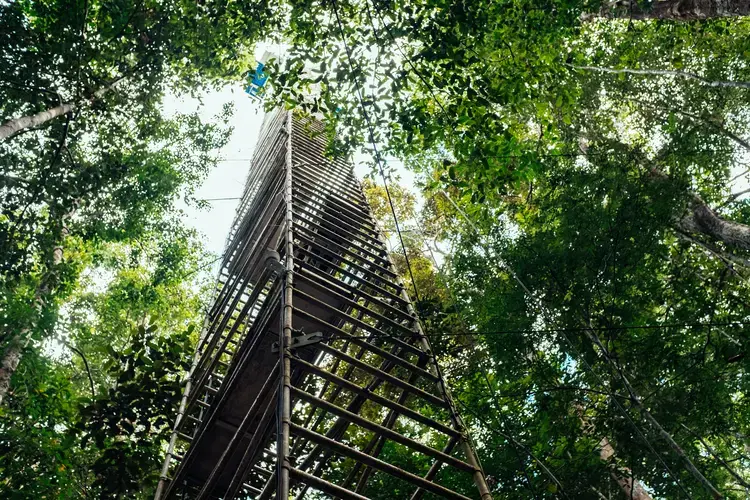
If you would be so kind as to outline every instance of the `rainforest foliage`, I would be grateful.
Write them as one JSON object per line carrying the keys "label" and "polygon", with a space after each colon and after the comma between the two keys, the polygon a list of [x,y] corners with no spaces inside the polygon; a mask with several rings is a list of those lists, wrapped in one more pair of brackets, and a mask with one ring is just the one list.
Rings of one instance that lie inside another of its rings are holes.
{"label": "rainforest foliage", "polygon": [[[0,3],[0,491],[2,498],[150,498],[199,328],[205,293],[196,278],[210,260],[180,218],[178,200],[195,203],[193,195],[227,140],[226,113],[208,124],[192,114],[168,116],[162,111],[165,93],[195,94],[244,80],[257,41],[283,41],[288,57],[272,60],[266,102],[322,115],[339,135],[331,140],[331,153],[361,150],[373,158],[373,175],[364,186],[448,376],[450,386],[470,428],[496,498],[746,498],[750,493],[750,412],[748,402],[750,295],[750,23],[747,2],[676,1],[613,3],[584,0],[504,0],[484,2],[445,0],[217,1],[25,0]],[[418,181],[418,187],[399,185],[386,158],[400,158]],[[383,498],[397,497],[381,484]]]}

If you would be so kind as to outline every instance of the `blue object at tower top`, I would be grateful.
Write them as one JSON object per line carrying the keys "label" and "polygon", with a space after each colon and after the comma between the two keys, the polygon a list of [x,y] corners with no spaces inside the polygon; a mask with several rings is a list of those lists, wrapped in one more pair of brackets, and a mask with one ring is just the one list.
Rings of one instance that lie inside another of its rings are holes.
{"label": "blue object at tower top", "polygon": [[252,97],[260,97],[263,92],[263,88],[269,76],[264,71],[264,63],[259,61],[254,72],[248,72],[248,79],[250,80],[244,91]]}

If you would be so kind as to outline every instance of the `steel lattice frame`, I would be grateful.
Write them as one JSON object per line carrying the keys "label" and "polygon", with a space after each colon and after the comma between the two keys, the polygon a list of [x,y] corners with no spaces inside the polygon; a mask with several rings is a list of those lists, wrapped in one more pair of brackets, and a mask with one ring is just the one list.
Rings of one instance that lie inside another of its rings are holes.
{"label": "steel lattice frame", "polygon": [[384,492],[391,498],[491,498],[485,478],[405,290],[393,265],[350,163],[324,158],[323,125],[279,111],[266,117],[237,216],[227,243],[217,294],[208,315],[181,403],[156,498],[329,498],[360,499]]}

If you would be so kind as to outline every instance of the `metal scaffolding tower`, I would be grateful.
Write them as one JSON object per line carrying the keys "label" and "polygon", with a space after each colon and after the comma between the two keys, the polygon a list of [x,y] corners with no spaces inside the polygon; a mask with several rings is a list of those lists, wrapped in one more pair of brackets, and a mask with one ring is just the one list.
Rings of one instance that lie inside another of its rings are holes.
{"label": "metal scaffolding tower", "polygon": [[422,328],[393,264],[350,163],[324,157],[325,140],[322,123],[278,110],[266,117],[238,212],[228,241],[215,300],[209,310],[178,413],[156,497],[201,499],[404,498],[491,499],[485,478]]}

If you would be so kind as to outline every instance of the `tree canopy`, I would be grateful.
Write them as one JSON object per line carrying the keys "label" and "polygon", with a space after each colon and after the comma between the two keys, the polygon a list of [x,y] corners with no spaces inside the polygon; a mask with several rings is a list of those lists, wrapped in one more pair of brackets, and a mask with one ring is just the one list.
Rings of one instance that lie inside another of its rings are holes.
{"label": "tree canopy", "polygon": [[[245,79],[257,41],[283,41],[287,56],[272,59],[265,106],[288,106],[327,119],[332,154],[365,152],[374,168],[364,187],[448,377],[497,498],[746,498],[750,487],[750,414],[747,403],[750,242],[749,162],[750,158],[750,23],[746,3],[702,1],[612,2],[540,0],[499,0],[490,2],[355,0],[267,2],[116,2],[51,0],[0,3],[0,399],[0,492],[10,498],[150,498],[207,298],[196,278],[211,259],[180,219],[176,201],[192,197],[227,140],[226,113],[209,124],[190,114],[166,116],[162,109],[165,92],[193,94]],[[398,186],[388,159],[399,158],[418,179],[418,186]],[[367,493],[374,498],[397,496],[381,483]]]}

